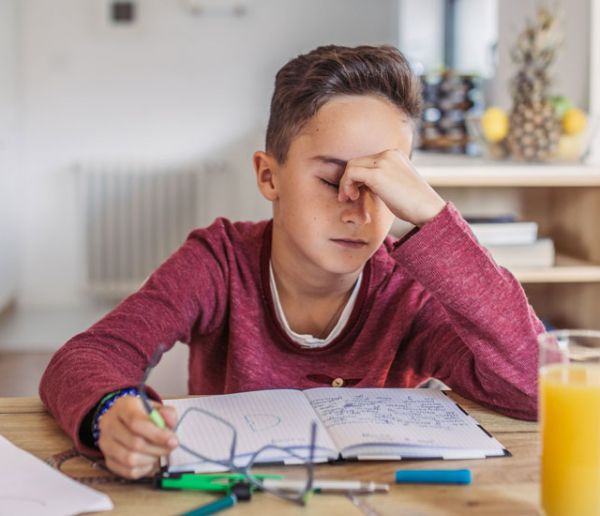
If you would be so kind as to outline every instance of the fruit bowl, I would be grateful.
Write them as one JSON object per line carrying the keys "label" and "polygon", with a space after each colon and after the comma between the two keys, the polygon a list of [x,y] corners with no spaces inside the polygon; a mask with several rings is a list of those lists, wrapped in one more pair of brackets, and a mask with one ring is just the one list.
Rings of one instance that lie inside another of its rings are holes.
{"label": "fruit bowl", "polygon": [[[598,128],[599,120],[577,109],[571,108],[562,113],[555,107],[557,120],[556,125],[558,132],[552,136],[555,142],[549,152],[542,154],[542,158],[532,153],[527,156],[516,155],[510,151],[509,136],[510,124],[508,114],[499,108],[488,108],[482,116],[469,116],[465,121],[470,138],[479,147],[484,158],[492,160],[504,160],[558,163],[562,162],[573,163],[582,161],[587,155],[594,136]],[[519,138],[534,140],[540,136],[528,132],[528,128],[525,126],[518,129]]]}

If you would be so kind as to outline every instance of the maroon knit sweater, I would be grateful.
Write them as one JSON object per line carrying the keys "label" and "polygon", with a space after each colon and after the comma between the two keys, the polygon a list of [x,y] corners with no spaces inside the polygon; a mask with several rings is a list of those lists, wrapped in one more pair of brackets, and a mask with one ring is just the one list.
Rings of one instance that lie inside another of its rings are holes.
{"label": "maroon knit sweater", "polygon": [[305,349],[289,339],[276,317],[268,280],[272,222],[232,222],[218,218],[210,227],[193,231],[184,244],[156,271],[141,288],[86,331],[72,338],[54,355],[41,381],[40,394],[43,402],[78,446],[84,448],[77,433],[84,417],[106,393],[138,383],[154,349],[161,343],[185,342],[190,346],[189,387],[190,394],[213,394],[286,387],[305,388],[329,385],[334,378],[343,378],[346,385],[360,387],[411,387],[430,377],[439,378],[459,394],[507,415],[527,419],[536,419],[537,334],[543,330],[520,285],[511,274],[496,265],[480,245],[456,209],[449,203],[433,220],[397,243],[388,238],[365,265],[362,284],[350,318],[340,335],[324,348]]}

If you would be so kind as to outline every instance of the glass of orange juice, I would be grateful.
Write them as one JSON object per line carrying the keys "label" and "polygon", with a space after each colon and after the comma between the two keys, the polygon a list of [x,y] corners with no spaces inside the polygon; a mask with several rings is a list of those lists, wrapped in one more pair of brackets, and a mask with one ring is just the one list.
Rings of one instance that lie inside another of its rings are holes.
{"label": "glass of orange juice", "polygon": [[589,515],[600,516],[600,331],[584,330],[558,330],[542,334],[538,338],[540,350],[540,368],[539,375],[541,442],[541,503],[544,513],[549,516],[570,515],[585,516]]}

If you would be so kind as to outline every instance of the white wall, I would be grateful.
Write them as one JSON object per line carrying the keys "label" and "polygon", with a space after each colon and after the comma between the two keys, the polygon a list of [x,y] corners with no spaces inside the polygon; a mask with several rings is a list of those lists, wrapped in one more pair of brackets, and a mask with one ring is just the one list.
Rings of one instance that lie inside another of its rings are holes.
{"label": "white wall", "polygon": [[16,195],[16,178],[17,174],[16,159],[16,149],[18,144],[17,107],[17,49],[15,28],[17,16],[17,7],[16,0],[0,0],[0,312],[16,293],[17,277],[17,240],[15,203]]}
{"label": "white wall", "polygon": [[455,68],[464,73],[477,73],[487,78],[493,76],[495,72],[494,50],[497,43],[498,31],[498,0],[461,0],[456,4],[455,51]]}
{"label": "white wall", "polygon": [[75,162],[103,159],[179,161],[184,160],[226,160],[235,170],[233,180],[215,180],[214,211],[235,218],[255,218],[269,215],[269,206],[257,197],[251,165],[251,152],[261,145],[275,71],[288,59],[319,44],[332,43],[346,44],[395,42],[395,0],[368,2],[361,0],[247,0],[248,15],[240,18],[221,16],[193,17],[182,6],[186,3],[176,0],[139,0],[139,22],[130,28],[112,27],[104,21],[105,0],[20,0],[23,9],[19,29],[22,54],[23,179],[28,204],[20,211],[23,223],[22,272],[20,279],[20,304],[25,307],[79,304],[82,300],[83,259],[78,231],[75,181],[70,169]]}
{"label": "white wall", "polygon": [[436,71],[444,66],[444,8],[442,0],[398,0],[398,47],[404,51],[414,69],[419,73]]}

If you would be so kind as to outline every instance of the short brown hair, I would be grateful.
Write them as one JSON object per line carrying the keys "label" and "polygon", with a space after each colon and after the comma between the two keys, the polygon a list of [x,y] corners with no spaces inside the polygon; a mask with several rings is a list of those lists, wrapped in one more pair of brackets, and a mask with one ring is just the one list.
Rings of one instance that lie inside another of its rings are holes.
{"label": "short brown hair", "polygon": [[274,92],[272,98],[266,138],[266,150],[270,153],[282,164],[286,161],[288,151],[292,140],[325,103],[338,95],[361,95],[372,94],[384,97],[414,120],[420,118],[422,101],[421,90],[421,83],[411,70],[407,60],[397,48],[388,45],[348,47],[329,45],[319,47],[309,53],[297,56],[282,67],[276,75]]}

